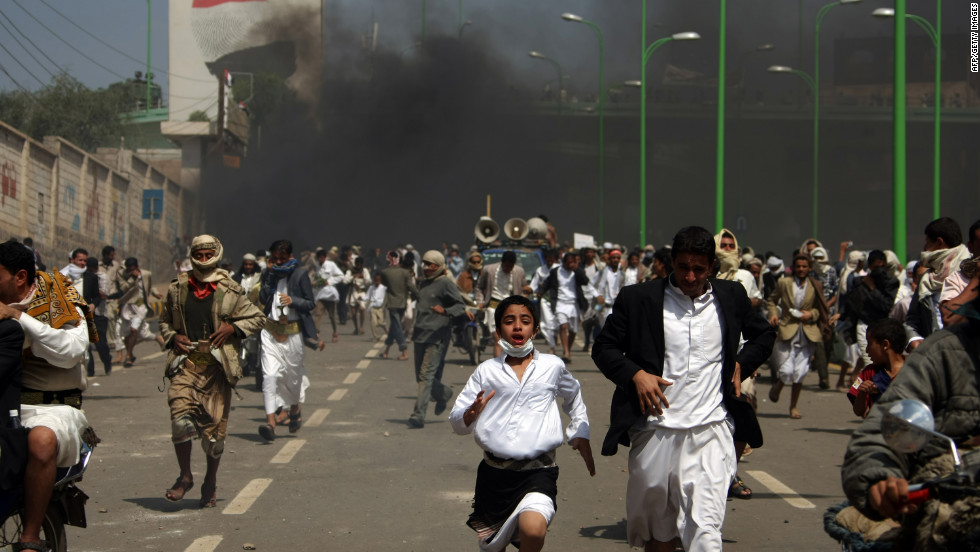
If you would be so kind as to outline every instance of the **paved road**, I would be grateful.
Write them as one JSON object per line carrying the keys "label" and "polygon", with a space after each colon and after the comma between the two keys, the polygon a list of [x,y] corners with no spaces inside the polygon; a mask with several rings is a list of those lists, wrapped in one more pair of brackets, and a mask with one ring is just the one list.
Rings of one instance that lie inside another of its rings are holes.
{"label": "paved road", "polygon": [[[217,509],[197,509],[204,469],[203,455],[195,443],[193,460],[197,484],[184,501],[173,505],[162,497],[178,473],[169,436],[170,427],[165,395],[156,389],[162,385],[163,359],[152,343],[139,346],[136,366],[91,380],[85,401],[87,415],[103,440],[81,487],[89,494],[89,529],[68,528],[71,551],[173,550],[186,551],[239,550],[248,542],[258,550],[431,551],[475,550],[474,534],[465,526],[480,452],[470,437],[455,436],[446,420],[432,417],[423,430],[408,429],[406,422],[414,401],[414,379],[410,362],[376,359],[377,348],[369,338],[344,335],[322,353],[306,352],[311,385],[304,411],[306,426],[267,445],[256,433],[263,417],[261,396],[246,379],[239,386],[240,400],[234,400],[225,455],[219,476]],[[816,378],[810,375],[801,402],[802,420],[788,418],[788,391],[778,406],[761,400],[759,412],[767,443],[744,459],[738,471],[756,494],[752,500],[729,500],[724,534],[726,550],[839,550],[822,529],[822,511],[841,500],[839,467],[848,435],[858,424],[840,393],[816,391]],[[591,479],[576,452],[564,446],[560,451],[559,508],[545,545],[547,549],[569,551],[628,551],[625,541],[624,503],[626,454],[597,458],[597,475]],[[596,450],[607,425],[611,386],[583,353],[575,353],[571,369],[583,384]],[[459,391],[472,371],[458,351],[449,353],[445,379]],[[769,385],[761,384],[760,395],[765,396]]]}

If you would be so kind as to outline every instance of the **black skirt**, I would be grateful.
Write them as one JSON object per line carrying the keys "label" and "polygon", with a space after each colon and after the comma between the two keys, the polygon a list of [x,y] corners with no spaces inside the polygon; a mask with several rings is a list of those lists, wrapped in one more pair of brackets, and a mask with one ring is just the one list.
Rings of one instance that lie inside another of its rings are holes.
{"label": "black skirt", "polygon": [[478,470],[473,506],[473,511],[466,524],[479,533],[483,533],[489,528],[498,528],[511,514],[527,493],[537,492],[548,496],[555,504],[557,493],[558,466],[519,471],[494,468],[481,460]]}

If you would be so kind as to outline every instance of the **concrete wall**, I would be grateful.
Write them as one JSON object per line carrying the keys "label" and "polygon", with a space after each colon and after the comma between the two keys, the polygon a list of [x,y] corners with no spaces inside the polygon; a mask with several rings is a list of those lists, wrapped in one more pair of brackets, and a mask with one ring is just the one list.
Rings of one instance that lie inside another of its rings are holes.
{"label": "concrete wall", "polygon": [[[74,248],[83,247],[93,255],[99,255],[104,245],[111,244],[117,248],[117,259],[133,256],[161,278],[173,276],[173,257],[184,255],[183,242],[200,228],[200,215],[196,214],[196,196],[146,161],[129,150],[101,149],[96,156],[59,137],[48,137],[40,144],[0,120],[0,239],[32,237],[48,268],[60,268],[66,264],[68,253]],[[164,190],[163,212],[160,219],[152,221],[142,218],[142,195],[146,189]]]}

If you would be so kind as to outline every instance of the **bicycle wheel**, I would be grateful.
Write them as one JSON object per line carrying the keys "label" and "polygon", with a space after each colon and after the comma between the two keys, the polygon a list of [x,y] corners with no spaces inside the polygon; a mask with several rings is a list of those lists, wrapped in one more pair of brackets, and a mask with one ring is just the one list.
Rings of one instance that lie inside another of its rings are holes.
{"label": "bicycle wheel", "polygon": [[[40,537],[53,552],[67,552],[67,540],[64,522],[61,515],[54,505],[49,505],[42,524]],[[19,542],[23,528],[22,521],[22,509],[20,509],[5,520],[0,528],[0,548]]]}

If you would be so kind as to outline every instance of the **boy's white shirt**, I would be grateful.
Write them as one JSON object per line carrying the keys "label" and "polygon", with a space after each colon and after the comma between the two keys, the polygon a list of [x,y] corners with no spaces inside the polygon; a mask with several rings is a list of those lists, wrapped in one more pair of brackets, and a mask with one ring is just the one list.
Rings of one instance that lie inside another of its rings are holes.
{"label": "boy's white shirt", "polygon": [[[563,443],[565,436],[570,441],[576,438],[590,439],[589,422],[580,384],[557,356],[535,351],[532,361],[525,371],[523,379],[519,381],[511,367],[504,362],[505,355],[485,361],[478,366],[457,398],[450,415],[452,429],[459,434],[473,433],[477,444],[498,457],[510,459],[530,459],[555,449]],[[496,392],[477,419],[467,428],[462,416],[473,403],[481,389],[485,396],[492,390]],[[556,400],[559,396],[563,399],[562,409],[571,418],[563,436],[561,417]]]}

